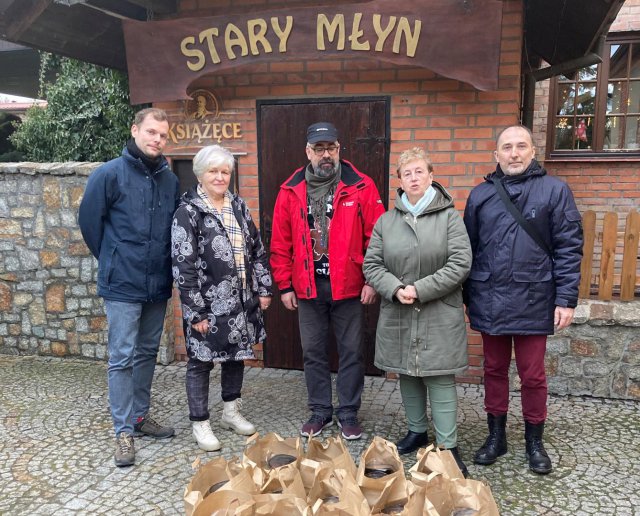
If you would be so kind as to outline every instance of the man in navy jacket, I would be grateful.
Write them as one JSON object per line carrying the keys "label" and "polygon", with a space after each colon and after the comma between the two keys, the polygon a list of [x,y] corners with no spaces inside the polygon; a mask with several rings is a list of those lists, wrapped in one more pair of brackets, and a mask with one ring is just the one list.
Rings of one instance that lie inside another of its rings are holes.
{"label": "man in navy jacket", "polygon": [[[547,336],[570,325],[577,305],[582,249],[581,217],[569,188],[564,182],[549,176],[536,160],[531,132],[524,126],[511,126],[500,133],[494,154],[498,165],[496,171],[486,177],[484,182],[472,190],[465,209],[464,220],[470,239],[473,255],[472,269],[463,290],[471,327],[482,333],[484,360],[485,408],[488,417],[489,435],[484,444],[475,454],[474,463],[486,465],[491,464],[508,451],[505,430],[509,397],[509,368],[513,348],[521,384],[522,411],[525,423],[526,451],[531,471],[541,474],[549,473],[553,467],[542,442],[546,414],[547,384],[544,363]],[[496,183],[501,183],[512,202],[537,233],[540,244],[517,222],[498,193]]]}
{"label": "man in navy jacket", "polygon": [[133,436],[147,435],[157,438],[167,438],[174,435],[174,428],[161,426],[149,416],[150,394],[156,359],[163,327],[167,301],[171,297],[172,281],[170,252],[172,216],[177,206],[179,195],[178,181],[162,154],[167,141],[169,126],[166,112],[149,107],[137,113],[131,129],[132,138],[124,148],[121,156],[97,168],[89,178],[79,211],[79,224],[85,242],[98,261],[98,295],[104,298],[108,327],[108,374],[109,400],[116,438],[114,463],[118,466],[131,466],[136,461]]}

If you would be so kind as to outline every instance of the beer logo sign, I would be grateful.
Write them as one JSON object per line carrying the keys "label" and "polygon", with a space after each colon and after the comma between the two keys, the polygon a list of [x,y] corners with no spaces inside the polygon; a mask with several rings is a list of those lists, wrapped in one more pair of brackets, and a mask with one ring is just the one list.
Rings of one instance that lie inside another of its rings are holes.
{"label": "beer logo sign", "polygon": [[215,96],[209,91],[202,89],[198,89],[191,93],[191,99],[185,102],[185,115],[187,119],[194,120],[203,121],[208,118],[217,118],[219,115],[219,103]]}
{"label": "beer logo sign", "polygon": [[206,145],[212,142],[220,143],[224,141],[241,139],[243,137],[241,123],[227,120],[226,117],[231,113],[220,111],[220,104],[213,93],[204,89],[198,89],[190,93],[190,99],[183,101],[182,113],[178,107],[169,128],[169,138],[172,143],[182,148]]}

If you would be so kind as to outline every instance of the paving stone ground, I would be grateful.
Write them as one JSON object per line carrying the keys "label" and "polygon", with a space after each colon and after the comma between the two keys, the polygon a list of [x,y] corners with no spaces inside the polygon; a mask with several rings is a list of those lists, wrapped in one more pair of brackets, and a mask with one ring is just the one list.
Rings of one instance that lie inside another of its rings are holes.
{"label": "paving stone ground", "polygon": [[[182,493],[193,473],[191,464],[198,456],[205,462],[221,453],[226,457],[241,456],[245,439],[217,426],[221,408],[218,368],[213,374],[211,388],[212,428],[223,444],[222,452],[206,453],[199,450],[191,435],[184,384],[185,368],[183,363],[157,367],[152,396],[153,416],[176,427],[176,436],[169,440],[136,439],[137,459],[135,467],[119,469],[113,466],[113,438],[106,391],[106,365],[100,362],[38,357],[0,356],[0,515],[132,514],[183,515]],[[546,437],[547,448],[555,465],[551,475],[539,476],[527,470],[519,395],[512,393],[508,427],[509,452],[490,468],[472,464],[472,452],[483,442],[486,430],[485,416],[482,408],[483,388],[476,385],[459,385],[459,443],[472,477],[489,483],[502,515],[640,515],[640,402],[575,397],[550,397]],[[297,436],[300,424],[307,418],[306,389],[301,371],[247,368],[243,392],[244,412],[262,435],[274,431],[285,437]],[[365,430],[362,440],[347,443],[356,461],[375,434],[395,441],[407,431],[397,382],[377,377],[367,377],[360,416]],[[413,464],[415,456],[404,459],[407,469]],[[338,430],[335,426],[322,434],[327,437]]]}

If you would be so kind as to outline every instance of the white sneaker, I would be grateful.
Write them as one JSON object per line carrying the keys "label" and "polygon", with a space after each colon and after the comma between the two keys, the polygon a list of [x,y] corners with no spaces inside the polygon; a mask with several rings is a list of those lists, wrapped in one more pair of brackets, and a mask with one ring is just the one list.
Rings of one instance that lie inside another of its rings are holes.
{"label": "white sneaker", "polygon": [[192,424],[193,435],[201,449],[205,451],[215,451],[221,449],[221,444],[212,431],[209,420],[203,421],[194,421]]}
{"label": "white sneaker", "polygon": [[240,398],[230,402],[225,402],[221,419],[221,425],[223,428],[232,429],[237,433],[241,435],[253,435],[256,431],[254,425],[249,422],[240,414],[239,410],[242,406],[242,402]]}

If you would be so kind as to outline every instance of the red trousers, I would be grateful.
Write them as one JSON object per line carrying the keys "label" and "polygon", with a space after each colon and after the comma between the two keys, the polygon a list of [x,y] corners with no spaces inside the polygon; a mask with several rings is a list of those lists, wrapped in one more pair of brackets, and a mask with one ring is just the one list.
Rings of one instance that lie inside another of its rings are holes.
{"label": "red trousers", "polygon": [[490,335],[482,333],[484,357],[485,412],[495,415],[502,415],[508,413],[509,393],[509,369],[512,353],[512,346],[515,351],[516,366],[521,382],[521,396],[523,416],[525,421],[535,424],[545,421],[547,414],[547,385],[544,362],[547,335]]}

